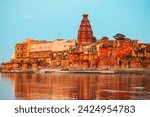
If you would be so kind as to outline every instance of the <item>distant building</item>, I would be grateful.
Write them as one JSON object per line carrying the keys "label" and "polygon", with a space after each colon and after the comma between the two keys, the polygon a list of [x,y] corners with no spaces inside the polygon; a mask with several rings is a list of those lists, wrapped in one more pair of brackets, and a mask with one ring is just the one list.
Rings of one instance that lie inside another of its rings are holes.
{"label": "distant building", "polygon": [[30,50],[30,52],[34,52],[45,51],[53,51],[54,52],[65,51],[69,50],[68,51],[74,47],[75,47],[76,43],[76,40],[68,40],[59,39],[55,40],[51,42],[43,43],[35,44],[31,45]]}
{"label": "distant building", "polygon": [[143,43],[139,40],[132,40],[129,38],[125,37],[125,35],[118,33],[115,35],[113,40],[111,40],[107,37],[105,36],[98,40],[93,36],[93,32],[91,27],[90,22],[88,19],[88,15],[84,13],[78,32],[78,34],[77,43],[76,40],[71,40],[57,39],[52,41],[48,41],[44,40],[43,41],[35,40],[31,38],[27,38],[24,42],[20,42],[16,44],[15,49],[15,56],[13,53],[11,61],[6,63],[2,63],[2,70],[4,70],[8,71],[14,69],[36,69],[49,67],[50,68],[74,69],[107,69],[130,68],[150,68],[150,44],[147,44]]}

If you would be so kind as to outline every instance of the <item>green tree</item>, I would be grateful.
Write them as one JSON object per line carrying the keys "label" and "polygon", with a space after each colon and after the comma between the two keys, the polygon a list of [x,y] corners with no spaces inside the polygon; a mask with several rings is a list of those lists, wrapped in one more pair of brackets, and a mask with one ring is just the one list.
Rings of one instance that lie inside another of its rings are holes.
{"label": "green tree", "polygon": [[125,37],[127,37],[123,34],[118,33],[114,36],[113,37],[114,39],[119,40],[125,40]]}

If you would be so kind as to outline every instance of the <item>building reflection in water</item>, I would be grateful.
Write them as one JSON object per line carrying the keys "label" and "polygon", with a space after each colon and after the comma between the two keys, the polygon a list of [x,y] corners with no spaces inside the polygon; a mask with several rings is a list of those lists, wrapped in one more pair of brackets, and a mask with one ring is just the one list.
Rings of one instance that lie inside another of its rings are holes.
{"label": "building reflection in water", "polygon": [[59,73],[43,74],[19,74],[15,73],[13,74],[2,74],[2,78],[6,78],[11,80],[16,99],[26,99],[31,100],[36,99],[40,99],[61,100],[59,99],[66,100],[64,99],[82,100],[109,99],[113,100],[138,99],[150,99],[150,77],[147,75],[132,75],[130,74],[126,75],[112,74],[114,75],[108,74],[63,74]]}

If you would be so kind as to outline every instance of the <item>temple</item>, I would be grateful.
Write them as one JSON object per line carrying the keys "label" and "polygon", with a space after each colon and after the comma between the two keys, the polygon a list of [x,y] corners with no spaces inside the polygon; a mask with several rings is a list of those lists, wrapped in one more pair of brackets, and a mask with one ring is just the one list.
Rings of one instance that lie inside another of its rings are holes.
{"label": "temple", "polygon": [[89,43],[96,42],[96,38],[93,36],[93,32],[89,21],[88,18],[88,14],[84,14],[83,17],[83,18],[80,25],[78,32],[78,44],[80,45],[81,44],[85,44]]}
{"label": "temple", "polygon": [[150,68],[150,44],[146,43],[143,43],[139,40],[134,40],[127,37],[123,34],[118,33],[112,37],[115,39],[109,39],[109,38],[105,36],[101,38],[97,39],[93,36],[93,32],[88,18],[88,14],[84,14],[78,31],[77,40],[73,39],[72,40],[58,39],[52,41],[48,41],[44,40],[43,41],[35,40],[31,38],[26,39],[24,42],[20,42],[16,44],[15,50],[15,54],[13,54],[12,58],[9,62],[1,64],[1,68],[2,72],[7,72],[17,70],[21,71],[24,70],[32,70],[34,71],[45,68],[51,69],[55,69],[57,68],[65,70],[86,70],[121,69],[129,69],[133,68],[136,69],[147,68],[145,69]]}

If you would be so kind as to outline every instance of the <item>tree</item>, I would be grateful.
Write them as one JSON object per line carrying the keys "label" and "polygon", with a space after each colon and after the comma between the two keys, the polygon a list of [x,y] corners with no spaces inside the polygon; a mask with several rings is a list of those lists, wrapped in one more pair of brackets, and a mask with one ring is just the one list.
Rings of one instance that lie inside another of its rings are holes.
{"label": "tree", "polygon": [[125,40],[125,35],[123,34],[118,33],[114,36],[113,37],[114,39],[119,40]]}

